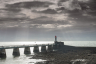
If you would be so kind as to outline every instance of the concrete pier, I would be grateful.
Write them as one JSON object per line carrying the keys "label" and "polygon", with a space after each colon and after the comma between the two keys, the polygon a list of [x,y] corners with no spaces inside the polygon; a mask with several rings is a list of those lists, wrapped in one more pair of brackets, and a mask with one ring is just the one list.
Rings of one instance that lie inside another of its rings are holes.
{"label": "concrete pier", "polygon": [[20,56],[19,48],[14,48],[13,51],[13,55],[16,56]]}
{"label": "concrete pier", "polygon": [[52,45],[48,45],[48,49],[47,50],[48,52],[52,52],[53,50],[53,46]]}
{"label": "concrete pier", "polygon": [[30,47],[25,47],[24,52],[24,54],[31,54]]}
{"label": "concrete pier", "polygon": [[48,52],[46,50],[46,46],[41,46],[41,52]]}
{"label": "concrete pier", "polygon": [[6,53],[5,49],[0,49],[0,58],[6,58]]}
{"label": "concrete pier", "polygon": [[35,51],[35,53],[39,52],[39,47],[37,46],[35,46],[33,50],[34,53]]}

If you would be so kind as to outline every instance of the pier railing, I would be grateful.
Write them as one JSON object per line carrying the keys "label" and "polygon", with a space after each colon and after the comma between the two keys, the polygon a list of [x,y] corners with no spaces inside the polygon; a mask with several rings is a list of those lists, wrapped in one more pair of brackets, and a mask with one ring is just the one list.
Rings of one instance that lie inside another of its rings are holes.
{"label": "pier railing", "polygon": [[29,45],[12,45],[4,46],[0,46],[0,49],[8,49],[15,48],[19,48],[30,47],[41,46],[45,46],[52,45],[54,44],[31,44]]}

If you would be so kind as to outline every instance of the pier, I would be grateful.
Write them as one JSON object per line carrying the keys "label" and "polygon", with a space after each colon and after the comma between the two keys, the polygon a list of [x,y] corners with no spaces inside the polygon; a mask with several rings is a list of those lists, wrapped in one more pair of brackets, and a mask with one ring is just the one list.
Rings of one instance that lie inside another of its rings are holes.
{"label": "pier", "polygon": [[[16,45],[4,46],[0,46],[0,58],[6,58],[7,54],[6,56],[6,49],[13,49],[13,51],[12,55],[16,56],[20,56],[20,53],[19,48],[24,48],[24,54],[31,54],[31,52],[30,47],[34,47],[33,50],[34,53],[38,53],[39,51],[39,47],[41,47],[41,52],[52,52],[54,50],[60,50],[63,46],[64,48],[64,42],[57,42],[57,37],[55,35],[55,40],[53,44],[41,44],[27,45]],[[47,47],[49,48],[46,48]]]}

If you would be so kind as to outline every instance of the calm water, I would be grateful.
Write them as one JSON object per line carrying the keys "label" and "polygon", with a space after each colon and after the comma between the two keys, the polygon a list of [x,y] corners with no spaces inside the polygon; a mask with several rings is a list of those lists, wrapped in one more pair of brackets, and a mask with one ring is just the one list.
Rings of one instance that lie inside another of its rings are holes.
{"label": "calm water", "polygon": [[[28,59],[30,58],[34,55],[35,55],[33,51],[33,47],[31,47],[31,56],[25,55],[24,52],[24,48],[20,48],[20,56],[18,57],[13,57],[12,53],[13,51],[13,49],[6,49],[7,58],[5,59],[0,59],[0,64],[36,64],[36,62],[40,62],[45,61],[47,60],[37,59]],[[64,41],[65,46],[66,45],[77,46],[88,46],[95,47],[96,45],[96,41]],[[33,44],[42,44],[40,43],[45,44],[49,43],[49,44],[54,42],[52,41],[39,41],[37,42],[0,42],[0,46],[11,45],[20,45]],[[39,47],[39,51],[40,49],[42,47]]]}

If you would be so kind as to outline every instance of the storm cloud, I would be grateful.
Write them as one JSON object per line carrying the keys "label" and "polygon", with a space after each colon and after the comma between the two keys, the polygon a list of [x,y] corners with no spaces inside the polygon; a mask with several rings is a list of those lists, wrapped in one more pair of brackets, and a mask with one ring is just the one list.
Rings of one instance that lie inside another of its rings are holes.
{"label": "storm cloud", "polygon": [[[35,39],[29,35],[32,35],[37,36],[36,34],[40,35],[37,38],[40,36],[42,37],[42,40],[47,35],[50,41],[50,38],[49,38],[51,35],[51,37],[57,34],[58,36],[62,37],[61,40],[96,40],[95,38],[96,26],[96,1],[94,0],[51,0],[53,1],[45,0],[18,0],[16,1],[12,0],[8,0],[7,2],[4,0],[5,1],[0,0],[2,3],[0,7],[0,28],[1,32],[0,34],[4,34],[8,36],[10,36],[9,34],[3,32],[5,32],[12,33],[11,37],[13,35],[17,37],[22,37],[20,38],[25,39],[26,36],[30,39],[29,40],[32,38]],[[20,36],[20,35],[23,31],[23,34]],[[63,37],[66,36],[67,38]],[[23,37],[24,34],[25,36]],[[17,34],[15,35],[13,34]],[[27,35],[25,35],[26,33]],[[1,39],[3,39],[2,37]],[[72,38],[73,37],[75,38]]]}

